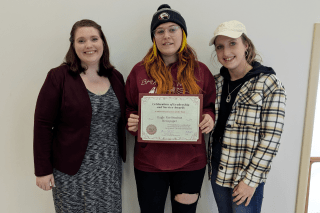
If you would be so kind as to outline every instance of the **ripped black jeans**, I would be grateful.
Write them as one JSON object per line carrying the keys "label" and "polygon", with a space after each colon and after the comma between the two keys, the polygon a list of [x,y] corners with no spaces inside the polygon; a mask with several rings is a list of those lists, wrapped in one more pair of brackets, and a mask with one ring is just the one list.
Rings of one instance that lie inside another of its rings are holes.
{"label": "ripped black jeans", "polygon": [[190,204],[183,204],[175,201],[175,195],[184,193],[189,194],[198,194],[200,197],[200,192],[206,168],[205,166],[203,169],[192,171],[166,172],[144,172],[134,168],[137,188],[138,197],[141,213],[163,213],[167,195],[170,186],[171,195],[172,213],[195,213],[198,200],[194,203]]}

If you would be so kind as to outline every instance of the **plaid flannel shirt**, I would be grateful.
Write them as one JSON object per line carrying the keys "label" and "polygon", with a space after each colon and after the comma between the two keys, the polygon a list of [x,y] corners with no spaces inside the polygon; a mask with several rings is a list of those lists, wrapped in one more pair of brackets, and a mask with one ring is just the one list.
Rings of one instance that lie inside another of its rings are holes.
{"label": "plaid flannel shirt", "polygon": [[[261,182],[265,182],[271,167],[271,162],[273,158],[277,153],[284,124],[286,95],[285,90],[281,83],[274,74],[261,74],[253,77],[244,83],[237,95],[228,119],[222,141],[222,151],[216,183],[221,186],[233,188],[242,180],[248,185],[252,187],[257,187]],[[223,85],[223,77],[219,74],[215,76],[216,87],[215,118],[215,127],[217,123]],[[209,142],[208,156],[209,172],[209,179],[211,179],[212,169],[211,163],[213,139],[211,135]]]}

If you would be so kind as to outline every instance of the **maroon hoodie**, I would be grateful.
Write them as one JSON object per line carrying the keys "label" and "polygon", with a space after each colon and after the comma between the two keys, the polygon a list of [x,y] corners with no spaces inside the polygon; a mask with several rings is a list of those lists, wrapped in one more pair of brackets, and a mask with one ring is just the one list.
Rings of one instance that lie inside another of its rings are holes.
{"label": "maroon hoodie", "polygon": [[[204,140],[202,136],[202,143],[198,145],[182,144],[168,144],[146,143],[137,143],[137,136],[136,139],[134,157],[134,167],[142,171],[151,172],[185,171],[191,171],[201,169],[207,164],[206,156],[206,149]],[[138,62],[133,68],[126,81],[126,97],[127,101],[126,106],[126,113],[127,119],[132,114],[138,114],[139,93],[156,93],[157,85],[153,79],[149,78],[142,62]],[[216,93],[215,86],[215,82],[213,76],[204,63],[198,62],[199,67],[194,69],[194,74],[197,80],[197,83],[201,89],[200,94],[203,94],[203,114],[209,114],[214,120],[214,109]],[[175,94],[183,94],[183,88],[181,84],[177,82],[177,68],[178,62],[172,65],[171,72],[174,81],[173,85]],[[129,132],[136,137],[137,132]]]}

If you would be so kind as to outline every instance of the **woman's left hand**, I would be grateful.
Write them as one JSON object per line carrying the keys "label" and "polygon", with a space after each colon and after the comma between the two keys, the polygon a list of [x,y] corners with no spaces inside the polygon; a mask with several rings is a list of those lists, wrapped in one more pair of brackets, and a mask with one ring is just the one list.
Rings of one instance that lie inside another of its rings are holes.
{"label": "woman's left hand", "polygon": [[207,134],[212,131],[214,124],[212,117],[208,114],[204,114],[203,116],[202,114],[203,119],[201,123],[200,122],[199,126],[202,131],[202,133],[206,133]]}
{"label": "woman's left hand", "polygon": [[232,196],[236,198],[233,199],[233,202],[238,202],[235,204],[239,205],[245,201],[247,199],[245,206],[248,206],[251,200],[253,195],[254,195],[256,188],[252,187],[249,186],[242,181],[234,188]]}

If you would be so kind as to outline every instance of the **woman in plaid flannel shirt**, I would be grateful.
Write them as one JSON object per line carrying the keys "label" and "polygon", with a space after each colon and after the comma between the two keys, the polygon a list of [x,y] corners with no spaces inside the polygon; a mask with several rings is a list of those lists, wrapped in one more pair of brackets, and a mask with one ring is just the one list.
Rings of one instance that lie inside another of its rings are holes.
{"label": "woman in plaid flannel shirt", "polygon": [[284,123],[286,95],[285,90],[272,68],[264,66],[255,60],[256,56],[254,45],[248,37],[244,24],[237,21],[231,21],[220,24],[214,33],[214,37],[210,41],[209,45],[214,45],[218,61],[223,65],[219,74],[215,76],[216,90],[215,115],[215,125],[209,141],[209,176],[219,211],[219,213],[260,212],[263,198],[263,190],[267,175],[271,167],[271,162],[278,150],[282,131]]}

